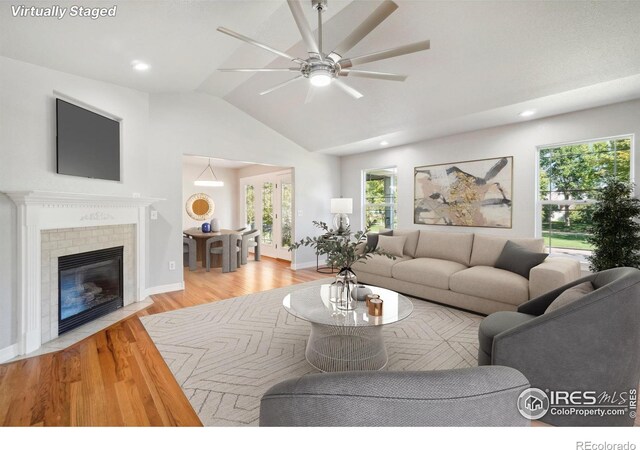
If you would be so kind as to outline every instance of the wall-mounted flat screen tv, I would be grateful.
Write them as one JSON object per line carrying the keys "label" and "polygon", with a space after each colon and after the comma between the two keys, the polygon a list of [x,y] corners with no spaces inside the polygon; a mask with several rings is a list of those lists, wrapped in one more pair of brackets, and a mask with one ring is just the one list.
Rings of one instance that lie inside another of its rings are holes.
{"label": "wall-mounted flat screen tv", "polygon": [[120,181],[120,122],[80,107],[60,99],[56,99],[57,135],[57,173],[61,174],[100,179]]}

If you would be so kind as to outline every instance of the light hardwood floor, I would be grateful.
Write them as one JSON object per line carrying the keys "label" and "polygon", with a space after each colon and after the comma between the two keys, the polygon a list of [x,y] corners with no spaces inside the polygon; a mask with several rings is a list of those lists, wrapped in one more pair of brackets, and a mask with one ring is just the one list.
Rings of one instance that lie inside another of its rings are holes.
{"label": "light hardwood floor", "polygon": [[264,258],[261,262],[251,262],[236,272],[221,274],[218,269],[207,273],[202,267],[193,272],[185,271],[185,290],[153,296],[154,304],[130,317],[62,351],[0,365],[0,426],[202,426],[199,419],[139,320],[141,316],[197,305],[274,288],[315,280],[326,276],[311,269],[296,271],[290,270],[288,262]]}

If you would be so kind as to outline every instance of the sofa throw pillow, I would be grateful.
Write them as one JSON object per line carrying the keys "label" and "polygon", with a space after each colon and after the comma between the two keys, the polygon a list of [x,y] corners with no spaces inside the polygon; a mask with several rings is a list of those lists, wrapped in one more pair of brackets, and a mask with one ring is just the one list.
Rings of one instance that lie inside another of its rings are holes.
{"label": "sofa throw pillow", "polygon": [[380,235],[378,241],[377,249],[398,257],[403,257],[403,251],[406,239],[406,236],[390,236]]}
{"label": "sofa throw pillow", "polygon": [[529,279],[529,273],[531,269],[544,261],[548,255],[547,253],[539,253],[530,251],[521,246],[516,244],[511,241],[507,241],[499,257],[495,264],[495,267],[501,269],[513,272]]}
{"label": "sofa throw pillow", "polygon": [[393,230],[377,233],[371,233],[367,234],[367,241],[366,248],[372,250],[376,249],[378,242],[379,236],[392,236],[393,234]]}
{"label": "sofa throw pillow", "polygon": [[595,291],[593,285],[590,281],[588,281],[570,288],[561,293],[547,308],[544,313],[549,313],[554,311],[562,307],[570,304],[578,300],[591,292]]}

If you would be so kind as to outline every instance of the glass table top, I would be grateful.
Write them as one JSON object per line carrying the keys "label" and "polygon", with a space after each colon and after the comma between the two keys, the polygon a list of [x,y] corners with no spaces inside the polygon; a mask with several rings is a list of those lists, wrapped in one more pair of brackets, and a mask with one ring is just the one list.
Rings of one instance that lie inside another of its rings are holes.
{"label": "glass table top", "polygon": [[299,318],[310,322],[324,325],[358,327],[377,326],[393,323],[401,320],[409,316],[414,308],[412,302],[404,296],[388,289],[365,285],[375,294],[378,294],[383,301],[383,316],[369,316],[365,301],[358,301],[356,309],[347,311],[339,309],[336,303],[330,302],[330,284],[320,285],[295,291],[284,297],[283,306],[289,313]]}

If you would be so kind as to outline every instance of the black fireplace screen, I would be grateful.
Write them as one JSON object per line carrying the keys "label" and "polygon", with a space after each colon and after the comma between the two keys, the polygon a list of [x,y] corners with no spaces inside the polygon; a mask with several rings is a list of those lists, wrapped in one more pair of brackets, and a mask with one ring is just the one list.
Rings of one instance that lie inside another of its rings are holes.
{"label": "black fireplace screen", "polygon": [[113,311],[123,306],[123,246],[65,256],[58,258],[59,334],[63,333],[105,314]]}

